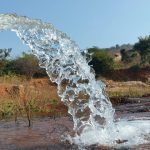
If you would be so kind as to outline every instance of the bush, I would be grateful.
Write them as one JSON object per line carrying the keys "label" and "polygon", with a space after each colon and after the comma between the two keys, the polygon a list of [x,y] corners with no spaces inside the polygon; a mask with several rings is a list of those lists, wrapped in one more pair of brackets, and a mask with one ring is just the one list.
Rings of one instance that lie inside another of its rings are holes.
{"label": "bush", "polygon": [[121,49],[120,51],[122,59],[121,61],[126,65],[127,64],[133,65],[138,64],[139,64],[139,63],[141,59],[139,52],[138,52],[135,50],[129,50]]}
{"label": "bush", "polygon": [[45,69],[40,68],[38,62],[37,58],[34,55],[30,54],[23,53],[22,56],[17,58],[13,60],[1,60],[0,63],[0,75],[6,75],[10,74],[23,75],[30,79],[30,78],[35,77],[42,77],[47,76]]}
{"label": "bush", "polygon": [[96,48],[98,47],[92,47],[94,48],[89,48],[88,51],[89,53],[93,53],[92,55],[92,59],[90,63],[88,64],[92,66],[95,71],[95,72],[97,75],[100,74],[104,75],[114,70],[114,61],[112,57],[111,57],[107,51],[107,50]]}
{"label": "bush", "polygon": [[8,61],[7,58],[8,57],[10,56],[10,53],[12,49],[10,48],[8,49],[0,49],[0,75],[3,75],[4,73],[5,66],[6,66]]}
{"label": "bush", "polygon": [[134,49],[134,50],[138,51],[141,57],[141,65],[145,66],[149,66],[150,64],[150,36],[145,36],[147,37],[142,38],[144,37],[139,37],[139,40],[136,44],[135,42]]}
{"label": "bush", "polygon": [[37,58],[32,54],[23,53],[23,55],[15,60],[14,59],[13,66],[16,74],[24,75],[28,78],[31,78],[35,76],[37,77],[46,76],[46,72],[45,69],[40,68],[38,62]]}
{"label": "bush", "polygon": [[140,67],[139,65],[135,65],[129,68],[129,70],[133,72],[139,72],[141,68]]}

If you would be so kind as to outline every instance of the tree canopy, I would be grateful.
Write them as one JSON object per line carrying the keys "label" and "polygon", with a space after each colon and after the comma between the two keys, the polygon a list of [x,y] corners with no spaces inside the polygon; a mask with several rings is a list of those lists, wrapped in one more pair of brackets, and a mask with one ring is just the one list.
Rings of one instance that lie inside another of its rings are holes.
{"label": "tree canopy", "polygon": [[99,47],[91,47],[93,48],[89,48],[88,51],[90,53],[92,53],[92,59],[89,64],[92,66],[95,71],[96,74],[105,74],[112,71],[114,68],[114,61],[113,59],[109,54],[107,50],[98,48]]}
{"label": "tree canopy", "polygon": [[139,41],[136,43],[135,44],[133,48],[138,51],[141,57],[141,64],[144,65],[150,65],[150,36],[145,36],[147,37],[139,37]]}
{"label": "tree canopy", "polygon": [[10,59],[11,60],[2,59],[0,62],[0,75],[9,74],[23,75],[27,77],[27,78],[31,78],[35,76],[36,77],[46,76],[46,72],[45,69],[40,68],[38,62],[38,60],[33,54],[23,53],[22,54],[21,56],[17,58],[12,60]]}
{"label": "tree canopy", "polygon": [[6,49],[0,49],[0,60],[3,60],[10,56],[10,53],[12,49],[10,48]]}

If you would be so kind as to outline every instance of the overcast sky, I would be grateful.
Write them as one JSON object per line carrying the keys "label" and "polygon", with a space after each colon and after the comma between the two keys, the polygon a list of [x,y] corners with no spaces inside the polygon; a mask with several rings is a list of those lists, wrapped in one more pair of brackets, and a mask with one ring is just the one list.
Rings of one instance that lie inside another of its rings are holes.
{"label": "overcast sky", "polygon": [[[88,47],[97,46],[102,48],[105,47],[109,47],[118,44],[130,43],[132,44],[137,41],[139,36],[145,36],[150,34],[150,0],[0,0],[0,13],[16,13],[19,15],[27,16],[31,18],[35,18],[43,20],[43,21],[52,23],[56,28],[68,34],[72,39],[76,41],[79,46],[83,49]],[[13,48],[13,55],[19,55],[23,51],[27,51],[29,48],[23,45],[19,40],[14,33],[8,32],[2,32],[0,35],[0,48]]]}

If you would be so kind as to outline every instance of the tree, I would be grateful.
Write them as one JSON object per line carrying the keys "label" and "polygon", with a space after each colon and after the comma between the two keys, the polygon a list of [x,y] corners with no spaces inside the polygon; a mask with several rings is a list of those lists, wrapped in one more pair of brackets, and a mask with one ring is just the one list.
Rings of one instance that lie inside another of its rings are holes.
{"label": "tree", "polygon": [[7,64],[8,61],[7,58],[8,57],[10,56],[10,53],[12,49],[10,48],[6,49],[0,49],[0,75],[3,75],[4,73],[4,69]]}
{"label": "tree", "polygon": [[120,50],[122,61],[122,62],[126,63],[130,63],[137,62],[138,64],[139,58],[139,53],[137,51],[133,50],[128,50],[122,49]]}
{"label": "tree", "polygon": [[19,74],[27,76],[27,78],[32,78],[32,77],[37,75],[38,77],[39,73],[42,77],[42,75],[45,76],[46,74],[45,70],[40,68],[38,62],[37,58],[32,54],[23,53],[21,57],[20,57],[15,60],[14,61],[12,64],[14,68],[16,74]]}
{"label": "tree", "polygon": [[93,68],[94,69],[96,74],[105,74],[111,72],[114,68],[114,61],[112,57],[111,57],[107,51],[108,50],[98,48],[96,47],[92,47],[94,48],[89,48],[88,51],[89,53],[93,53],[92,55],[92,59],[90,63],[89,63]]}
{"label": "tree", "polygon": [[141,57],[141,64],[144,65],[150,65],[150,36],[145,36],[147,37],[142,38],[144,37],[139,37],[139,40],[136,44],[135,42],[134,49],[138,51]]}
{"label": "tree", "polygon": [[117,43],[116,46],[117,51],[120,47]]}
{"label": "tree", "polygon": [[10,54],[10,53],[12,49],[10,48],[6,49],[0,49],[0,60],[4,60],[11,55]]}

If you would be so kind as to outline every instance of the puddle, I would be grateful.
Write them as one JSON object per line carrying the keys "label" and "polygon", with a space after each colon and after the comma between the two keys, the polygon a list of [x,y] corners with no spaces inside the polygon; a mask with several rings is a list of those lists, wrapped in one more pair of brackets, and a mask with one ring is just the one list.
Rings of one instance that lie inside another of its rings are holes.
{"label": "puddle", "polygon": [[[62,117],[56,118],[54,119],[49,117],[39,118],[34,118],[32,121],[32,127],[28,128],[28,121],[20,118],[17,123],[16,125],[14,121],[15,120],[4,121],[0,121],[0,150],[75,150],[79,149],[75,146],[72,146],[69,144],[61,142],[61,136],[65,133],[72,133],[73,123],[72,119],[70,116]],[[116,119],[121,118],[125,118],[125,117],[132,120],[133,119],[150,119],[150,99],[146,98],[144,99],[138,99],[128,103],[115,106],[116,110]],[[144,150],[149,150],[150,148],[150,144],[144,144],[131,148],[123,148],[121,149]],[[112,150],[113,148],[90,146],[92,147],[87,147],[88,150]]]}

